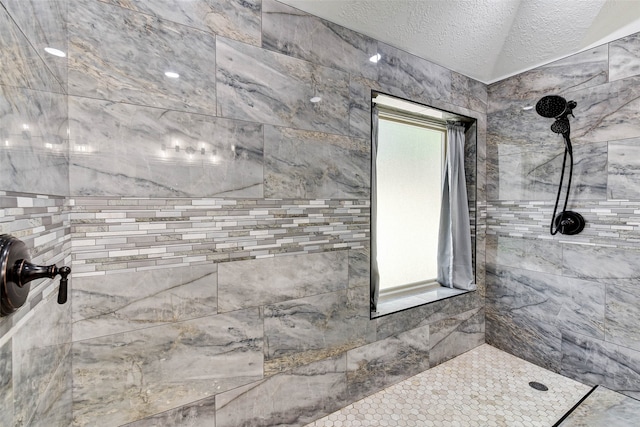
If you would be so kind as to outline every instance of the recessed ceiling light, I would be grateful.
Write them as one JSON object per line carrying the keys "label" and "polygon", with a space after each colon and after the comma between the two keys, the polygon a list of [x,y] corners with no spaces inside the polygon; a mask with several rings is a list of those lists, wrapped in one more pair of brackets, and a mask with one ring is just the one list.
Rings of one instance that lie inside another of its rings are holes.
{"label": "recessed ceiling light", "polygon": [[310,99],[310,102],[315,103],[317,103],[321,101],[321,97],[317,96],[315,96]]}
{"label": "recessed ceiling light", "polygon": [[176,79],[180,77],[180,75],[178,73],[170,71],[168,71],[164,73],[166,77],[172,78]]}
{"label": "recessed ceiling light", "polygon": [[521,109],[525,111],[531,110],[535,107],[532,106],[526,106]]}
{"label": "recessed ceiling light", "polygon": [[44,50],[48,53],[55,56],[60,57],[66,57],[66,53],[65,52],[58,49],[53,48],[49,47],[45,47]]}
{"label": "recessed ceiling light", "polygon": [[376,63],[381,59],[381,55],[378,53],[376,53],[376,54],[370,57],[369,60],[370,61],[374,63]]}

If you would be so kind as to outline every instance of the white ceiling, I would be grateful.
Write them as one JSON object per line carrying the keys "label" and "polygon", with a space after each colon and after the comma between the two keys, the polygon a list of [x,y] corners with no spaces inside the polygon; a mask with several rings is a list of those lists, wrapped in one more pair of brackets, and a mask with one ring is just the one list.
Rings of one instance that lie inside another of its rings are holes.
{"label": "white ceiling", "polygon": [[491,83],[581,51],[640,31],[640,0],[279,0],[299,9],[351,29],[485,83]]}

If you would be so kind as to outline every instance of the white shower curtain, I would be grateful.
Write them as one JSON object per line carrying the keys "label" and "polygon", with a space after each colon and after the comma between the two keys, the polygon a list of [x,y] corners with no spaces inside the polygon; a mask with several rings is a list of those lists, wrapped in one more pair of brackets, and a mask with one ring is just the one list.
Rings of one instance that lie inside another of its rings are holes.
{"label": "white shower curtain", "polygon": [[465,127],[457,124],[447,124],[447,151],[444,174],[438,249],[438,275],[437,280],[442,286],[467,290],[475,290],[477,287],[475,283],[472,268],[472,258],[471,235],[464,165]]}

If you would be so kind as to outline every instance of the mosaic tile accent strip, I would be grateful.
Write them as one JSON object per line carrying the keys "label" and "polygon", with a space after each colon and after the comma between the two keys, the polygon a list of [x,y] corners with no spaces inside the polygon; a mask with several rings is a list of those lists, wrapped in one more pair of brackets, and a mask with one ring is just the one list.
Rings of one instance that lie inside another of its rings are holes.
{"label": "mosaic tile accent strip", "polygon": [[568,209],[578,212],[583,216],[586,222],[585,228],[580,234],[572,236],[559,235],[551,236],[549,232],[549,227],[554,205],[554,201],[488,201],[486,222],[488,235],[505,235],[510,236],[560,240],[564,243],[603,245],[614,247],[627,247],[636,248],[640,247],[640,201],[616,200],[607,201],[570,201]]}
{"label": "mosaic tile accent strip", "polygon": [[[558,420],[589,391],[590,387],[534,365],[485,344],[438,366],[428,370],[352,404],[332,414],[307,425],[308,427],[413,426],[461,426],[480,425],[489,427],[506,426],[548,427]],[[541,382],[550,389],[545,392],[536,390],[527,384],[532,381]]]}
{"label": "mosaic tile accent strip", "polygon": [[172,199],[83,197],[70,199],[74,274],[81,276],[102,274],[118,271],[138,271],[179,265],[183,266],[211,262],[224,262],[287,255],[362,248],[368,242],[370,234],[370,200],[325,200],[241,199],[237,200],[218,198]]}

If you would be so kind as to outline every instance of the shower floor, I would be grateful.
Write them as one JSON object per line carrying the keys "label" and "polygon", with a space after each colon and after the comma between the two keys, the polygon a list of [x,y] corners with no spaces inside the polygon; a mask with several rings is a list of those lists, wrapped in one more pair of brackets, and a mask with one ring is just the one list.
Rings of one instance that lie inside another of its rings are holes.
{"label": "shower floor", "polygon": [[[376,393],[312,423],[306,427],[409,426],[432,427],[509,426],[530,426],[551,427],[567,413],[590,391],[590,387],[532,364],[485,344],[451,360]],[[548,391],[538,391],[530,386],[528,382],[538,382],[548,387]]]}

